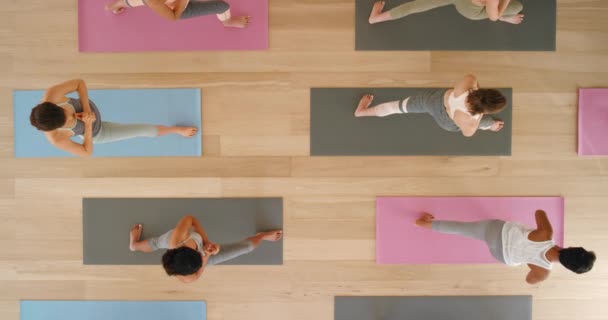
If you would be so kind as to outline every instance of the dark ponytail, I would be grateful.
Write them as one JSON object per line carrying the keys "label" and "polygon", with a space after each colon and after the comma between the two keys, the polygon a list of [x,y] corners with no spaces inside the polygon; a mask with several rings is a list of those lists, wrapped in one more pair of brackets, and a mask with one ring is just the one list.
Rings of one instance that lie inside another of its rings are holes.
{"label": "dark ponytail", "polygon": [[499,112],[506,106],[506,99],[503,94],[499,91],[494,89],[476,89],[478,90],[471,91],[468,96],[467,101],[469,105],[469,110],[472,115],[483,114],[491,114]]}

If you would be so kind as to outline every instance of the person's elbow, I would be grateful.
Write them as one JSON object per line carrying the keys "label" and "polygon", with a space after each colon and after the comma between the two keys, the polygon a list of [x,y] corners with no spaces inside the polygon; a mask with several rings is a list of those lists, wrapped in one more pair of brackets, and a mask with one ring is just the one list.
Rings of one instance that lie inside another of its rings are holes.
{"label": "person's elbow", "polygon": [[499,17],[497,16],[489,16],[489,20],[493,22],[495,22],[499,21]]}

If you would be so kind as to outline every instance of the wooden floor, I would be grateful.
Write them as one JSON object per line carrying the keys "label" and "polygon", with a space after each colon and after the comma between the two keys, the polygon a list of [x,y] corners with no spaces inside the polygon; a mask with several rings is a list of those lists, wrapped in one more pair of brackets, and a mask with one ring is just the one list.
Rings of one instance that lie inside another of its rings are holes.
{"label": "wooden floor", "polygon": [[[558,0],[558,52],[533,53],[471,52],[354,52],[354,0],[270,0],[270,50],[265,52],[231,52],[79,54],[77,49],[76,0],[4,0],[0,15],[0,185],[0,320],[19,319],[19,299],[202,299],[208,302],[208,320],[332,320],[334,295],[534,295],[534,320],[596,320],[608,318],[608,158],[579,158],[576,154],[576,88],[608,85],[608,0]],[[593,272],[580,276],[558,267],[548,283],[533,287],[524,283],[525,269],[498,266],[377,266],[374,262],[375,243],[374,197],[378,195],[490,195],[494,196],[561,195],[566,197],[566,243],[595,249],[599,259]],[[103,267],[82,265],[81,197],[167,197],[280,196],[285,198],[285,265],[278,267],[220,267],[207,270],[201,282],[185,286],[163,275],[160,266]],[[395,87],[448,86],[467,72],[475,72],[485,87],[514,87],[513,157],[381,157],[309,158],[309,88],[327,86]],[[83,77],[91,88],[201,87],[204,91],[203,122],[205,157],[197,159],[13,159],[12,90],[17,89],[40,89],[73,77]]]}

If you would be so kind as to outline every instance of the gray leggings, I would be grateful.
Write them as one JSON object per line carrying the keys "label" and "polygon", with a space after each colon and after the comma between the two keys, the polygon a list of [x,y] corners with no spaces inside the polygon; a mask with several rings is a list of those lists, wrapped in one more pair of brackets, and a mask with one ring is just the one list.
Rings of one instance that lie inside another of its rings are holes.
{"label": "gray leggings", "polygon": [[180,17],[180,19],[187,19],[206,15],[217,14],[221,14],[225,12],[230,9],[230,5],[224,1],[220,0],[203,1],[201,0],[190,0]]}
{"label": "gray leggings", "polygon": [[[405,99],[401,103],[401,111],[409,113],[427,113],[432,116],[440,127],[447,131],[454,132],[460,131],[460,128],[456,124],[449,116],[444,104],[444,95],[448,89],[427,89],[407,99],[407,106],[404,105]],[[494,123],[494,119],[488,115],[483,115],[483,116],[477,128],[487,129]]]}
{"label": "gray leggings", "polygon": [[505,263],[503,255],[502,232],[505,221],[499,220],[488,220],[473,222],[441,221],[436,220],[432,222],[432,229],[440,233],[460,235],[465,237],[484,241],[488,247],[493,257],[500,262]]}
{"label": "gray leggings", "polygon": [[[392,19],[398,19],[413,14],[428,11],[437,8],[449,5],[454,5],[459,13],[468,19],[475,20],[487,19],[488,17],[485,6],[479,6],[472,3],[472,0],[415,0],[403,4],[388,11]],[[511,0],[502,16],[511,16],[517,14],[523,10],[523,6],[519,0]]]}
{"label": "gray leggings", "polygon": [[[216,255],[210,256],[207,265],[216,265],[224,262],[252,252],[255,248],[253,244],[250,240],[245,239],[239,242],[227,244],[220,244],[220,252]],[[154,251],[162,249],[168,249],[169,241],[173,229],[160,236],[147,239],[149,245],[152,249]]]}
{"label": "gray leggings", "polygon": [[158,133],[157,127],[155,125],[143,124],[124,124],[102,121],[100,133],[93,137],[93,144],[99,144],[125,140],[138,137],[156,137]]}

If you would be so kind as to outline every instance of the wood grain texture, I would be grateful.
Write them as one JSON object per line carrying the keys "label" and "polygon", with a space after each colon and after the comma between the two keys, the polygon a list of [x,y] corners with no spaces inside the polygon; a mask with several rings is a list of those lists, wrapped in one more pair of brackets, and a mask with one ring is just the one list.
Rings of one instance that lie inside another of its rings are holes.
{"label": "wood grain texture", "polygon": [[[604,258],[608,255],[608,158],[581,158],[576,155],[576,89],[581,86],[608,86],[608,0],[558,0],[558,52],[354,52],[354,2],[347,0],[270,0],[270,50],[263,52],[208,52],[81,54],[77,51],[76,1],[10,0],[0,9],[0,169],[0,319],[19,320],[19,299],[67,299],[149,300],[205,299],[208,303],[208,320],[332,320],[334,295],[478,295],[533,294],[535,320],[603,320],[608,312],[608,268]],[[579,276],[557,267],[547,284],[527,286],[523,269],[496,265],[418,266],[376,266],[375,261],[375,195],[566,196],[566,243],[595,249],[599,259],[593,272]],[[285,201],[285,266],[255,267],[233,266],[210,268],[199,283],[187,286],[165,276],[160,266],[82,266],[81,197],[224,197],[283,196]],[[309,157],[309,87],[447,87],[467,72],[476,72],[483,86],[514,88],[513,157]],[[203,139],[206,153],[204,158],[56,159],[13,159],[12,90],[17,89],[39,89],[73,77],[83,77],[91,88],[203,87]]]}

